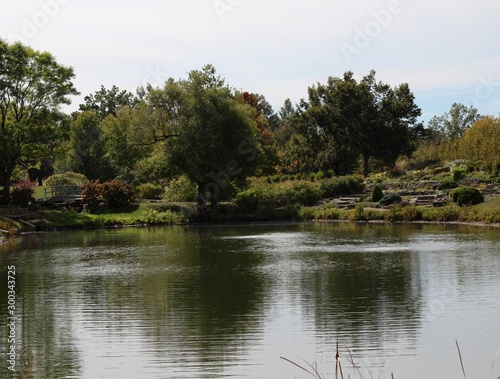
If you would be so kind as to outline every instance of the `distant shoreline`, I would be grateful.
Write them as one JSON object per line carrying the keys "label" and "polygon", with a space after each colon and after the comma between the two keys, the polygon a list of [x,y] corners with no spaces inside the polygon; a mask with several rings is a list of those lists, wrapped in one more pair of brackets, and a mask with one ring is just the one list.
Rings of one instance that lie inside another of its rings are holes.
{"label": "distant shoreline", "polygon": [[215,226],[219,225],[230,226],[253,225],[280,224],[289,224],[326,223],[324,224],[333,223],[343,224],[370,225],[402,226],[413,225],[444,226],[454,226],[463,227],[465,226],[483,228],[489,228],[493,229],[500,228],[500,223],[471,222],[449,221],[440,222],[436,221],[397,221],[375,220],[358,221],[344,220],[320,220],[287,220],[265,221],[205,222],[182,223],[162,224],[129,224],[111,225],[99,227],[51,227],[33,231],[26,230],[14,235],[6,236],[0,234],[0,245],[13,238],[29,235],[55,232],[76,231],[109,230],[113,230],[129,228],[169,227],[176,226]]}

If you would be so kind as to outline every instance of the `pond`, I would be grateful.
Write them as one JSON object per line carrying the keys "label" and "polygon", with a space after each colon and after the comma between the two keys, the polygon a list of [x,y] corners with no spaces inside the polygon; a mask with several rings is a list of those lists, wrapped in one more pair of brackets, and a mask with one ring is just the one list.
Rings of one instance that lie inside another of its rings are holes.
{"label": "pond", "polygon": [[[469,378],[497,378],[500,374],[500,358],[494,359],[500,346],[500,232],[487,228],[416,225],[368,225],[333,223],[300,223],[208,226],[185,226],[49,233],[23,236],[0,246],[0,319],[2,364],[0,377],[10,377],[5,358],[9,348],[8,267],[15,266],[16,296],[15,323],[16,346],[27,359],[33,353],[35,378],[205,378],[312,378],[311,374],[280,357],[284,357],[311,371],[313,366],[324,378],[335,378],[335,355],[338,344],[343,374],[352,378],[391,378],[402,379],[463,377],[461,361]],[[16,370],[23,371],[22,360],[18,357]]]}

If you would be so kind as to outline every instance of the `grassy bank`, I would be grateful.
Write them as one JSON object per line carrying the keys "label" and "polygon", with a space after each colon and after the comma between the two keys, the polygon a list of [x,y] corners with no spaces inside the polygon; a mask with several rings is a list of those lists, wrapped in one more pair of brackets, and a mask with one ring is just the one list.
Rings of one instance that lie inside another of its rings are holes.
{"label": "grassy bank", "polygon": [[216,209],[211,209],[201,212],[196,209],[196,205],[192,203],[143,203],[116,211],[103,211],[92,213],[77,213],[73,211],[47,210],[38,211],[39,216],[45,220],[45,229],[70,229],[99,228],[134,225],[163,225],[189,223],[227,223],[273,221],[330,221],[363,222],[392,222],[481,223],[489,225],[500,224],[500,194],[486,199],[484,203],[468,207],[460,207],[452,203],[438,208],[411,205],[407,206],[394,205],[387,208],[373,208],[362,202],[357,203],[353,209],[339,209],[332,205],[308,206],[292,205],[281,207],[262,207],[252,211],[229,204],[225,204]]}
{"label": "grassy bank", "polygon": [[139,225],[163,225],[184,223],[189,221],[195,211],[192,204],[166,203],[141,203],[117,210],[102,210],[91,213],[85,212],[80,213],[70,210],[60,210],[44,209],[36,212],[45,222],[44,229],[71,229],[98,228]]}
{"label": "grassy bank", "polygon": [[367,206],[361,202],[356,204],[354,209],[346,210],[327,205],[318,207],[303,207],[300,211],[300,218],[304,220],[332,220],[355,221],[375,221],[398,222],[415,222],[419,221],[434,222],[453,222],[476,223],[495,224],[500,223],[500,195],[487,198],[484,203],[472,206],[460,207],[456,204],[450,203],[442,207],[430,207],[410,205],[406,206],[394,205],[387,208],[374,208]]}
{"label": "grassy bank", "polygon": [[[2,235],[13,235],[21,231],[99,228],[139,225],[161,225],[195,223],[223,223],[281,221],[332,221],[355,222],[424,222],[447,223],[479,223],[487,225],[500,225],[500,193],[488,195],[481,204],[460,207],[445,194],[451,190],[437,191],[435,182],[396,182],[384,183],[384,195],[398,194],[398,205],[383,206],[381,201],[372,201],[369,184],[363,183],[358,177],[341,177],[317,180],[294,180],[274,181],[267,179],[255,179],[246,189],[239,192],[231,202],[222,203],[217,207],[198,210],[196,203],[182,202],[142,202],[118,209],[101,208],[90,212],[85,211],[80,213],[73,210],[31,209],[29,217],[24,219],[18,216],[9,216],[10,208],[0,213],[0,229]],[[420,194],[433,197],[438,193],[447,199],[441,206],[423,205],[412,205]],[[43,188],[37,188],[40,194]]]}

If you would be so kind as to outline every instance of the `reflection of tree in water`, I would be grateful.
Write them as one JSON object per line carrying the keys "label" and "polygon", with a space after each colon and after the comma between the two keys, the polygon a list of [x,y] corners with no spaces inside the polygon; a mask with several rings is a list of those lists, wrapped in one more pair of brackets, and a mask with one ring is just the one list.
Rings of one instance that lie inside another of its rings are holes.
{"label": "reflection of tree in water", "polygon": [[313,277],[303,278],[303,286],[311,288],[309,292],[313,294],[316,327],[321,334],[332,336],[345,336],[347,332],[353,348],[367,348],[369,342],[381,346],[388,341],[395,343],[401,335],[397,336],[395,332],[403,332],[403,338],[414,339],[419,325],[421,295],[418,280],[419,269],[416,262],[412,260],[411,253],[403,251],[391,251],[389,252],[351,252],[332,254],[327,257],[329,270],[322,270],[314,273]]}
{"label": "reflection of tree in water", "polygon": [[[6,266],[15,262],[16,266],[16,347],[22,356],[18,355],[16,370],[24,377],[26,373],[22,358],[27,360],[32,353],[34,365],[33,377],[40,378],[51,378],[76,377],[80,369],[79,354],[74,344],[72,330],[71,319],[60,316],[71,313],[73,304],[71,291],[58,291],[54,286],[54,277],[46,261],[39,259],[34,253],[30,258],[30,264],[19,265],[16,258],[0,260],[0,267],[3,272],[7,272]],[[7,299],[3,296],[6,291],[0,291],[0,319],[3,325],[7,325]],[[6,356],[6,344],[1,344],[0,349],[0,355]],[[47,272],[45,276],[34,275],[35,271]],[[6,284],[1,288],[7,288]]]}
{"label": "reflection of tree in water", "polygon": [[346,343],[349,348],[381,348],[385,343],[393,346],[397,344],[412,346],[420,325],[422,297],[420,278],[420,264],[417,256],[404,247],[415,231],[415,227],[359,224],[320,224],[314,226],[314,232],[321,231],[318,235],[318,251],[302,254],[300,258],[310,262],[298,274],[292,285],[301,288],[302,294],[301,306],[304,314],[313,319],[318,336],[323,336],[326,342],[332,345],[338,341]]}
{"label": "reflection of tree in water", "polygon": [[243,240],[214,238],[211,231],[204,228],[184,230],[182,249],[165,258],[170,261],[166,268],[144,278],[143,289],[143,307],[148,319],[156,325],[150,332],[150,338],[165,355],[178,362],[210,362],[233,363],[245,353],[241,351],[248,348],[245,338],[247,331],[259,329],[257,324],[261,322],[261,314],[264,286],[263,280],[256,268],[261,258],[258,254],[248,253],[248,242]]}

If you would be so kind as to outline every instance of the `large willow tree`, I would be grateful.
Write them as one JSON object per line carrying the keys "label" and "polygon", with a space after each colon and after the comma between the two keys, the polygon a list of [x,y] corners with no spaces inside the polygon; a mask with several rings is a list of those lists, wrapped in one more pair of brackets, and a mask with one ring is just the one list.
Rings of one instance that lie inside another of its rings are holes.
{"label": "large willow tree", "polygon": [[255,120],[256,110],[245,102],[216,72],[214,66],[206,65],[200,70],[192,70],[185,80],[167,80],[163,88],[154,88],[150,86],[142,90],[141,98],[144,102],[137,107],[138,121],[135,126],[135,133],[141,135],[144,144],[153,144],[164,147],[165,167],[168,172],[163,173],[165,177],[183,174],[198,186],[198,200],[200,206],[204,206],[207,200],[216,202],[219,194],[230,187],[231,181],[241,179],[254,172],[255,168],[261,163],[263,150],[260,139],[260,131]]}
{"label": "large willow tree", "polygon": [[3,188],[2,201],[6,202],[9,198],[13,172],[17,165],[22,161],[36,162],[48,154],[49,145],[55,138],[57,126],[61,116],[60,105],[71,103],[67,96],[78,94],[71,81],[74,77],[73,68],[60,65],[50,53],[36,51],[20,43],[9,44],[0,39],[0,181]]}

